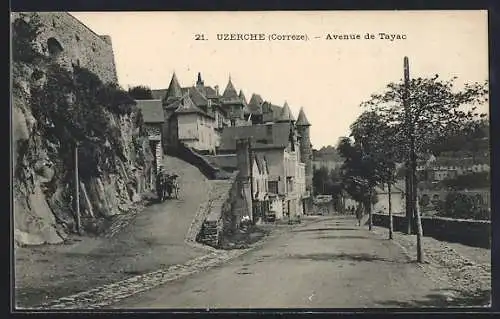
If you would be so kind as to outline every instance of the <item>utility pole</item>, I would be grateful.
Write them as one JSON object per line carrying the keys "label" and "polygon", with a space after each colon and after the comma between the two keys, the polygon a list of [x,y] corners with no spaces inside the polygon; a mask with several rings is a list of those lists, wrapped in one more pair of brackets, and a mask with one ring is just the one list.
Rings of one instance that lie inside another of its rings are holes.
{"label": "utility pole", "polygon": [[[405,73],[405,93],[406,109],[407,127],[409,134],[410,141],[409,153],[410,183],[411,195],[410,199],[411,203],[410,215],[416,219],[417,233],[417,260],[420,264],[424,261],[424,257],[422,243],[423,232],[420,214],[417,209],[417,189],[416,166],[416,157],[415,142],[416,138],[415,125],[416,118],[412,118],[408,103],[409,83],[409,65],[408,58],[404,57]],[[409,219],[410,228],[412,226],[413,218]]]}
{"label": "utility pole", "polygon": [[74,176],[75,194],[75,198],[76,228],[77,232],[81,235],[81,227],[80,212],[79,191],[79,171],[78,166],[79,168],[78,157],[78,142],[75,143],[74,152]]}
{"label": "utility pole", "polygon": [[410,117],[409,100],[409,65],[408,58],[404,56],[404,89],[403,102],[405,114],[405,126],[407,141],[407,148],[408,154],[407,159],[405,165],[405,188],[406,192],[405,201],[405,205],[407,224],[407,235],[412,233],[413,210],[412,209],[412,198],[413,194],[412,187],[413,187],[410,161],[411,157],[410,133],[411,121]]}

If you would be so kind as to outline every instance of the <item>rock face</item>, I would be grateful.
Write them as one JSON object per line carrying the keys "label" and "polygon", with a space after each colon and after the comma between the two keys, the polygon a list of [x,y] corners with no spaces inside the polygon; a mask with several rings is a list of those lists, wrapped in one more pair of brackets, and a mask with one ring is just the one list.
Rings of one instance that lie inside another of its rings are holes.
{"label": "rock face", "polygon": [[[68,234],[75,231],[75,200],[74,167],[71,163],[72,157],[67,154],[68,147],[58,137],[40,129],[41,125],[50,126],[57,121],[41,117],[34,110],[33,99],[33,87],[43,88],[43,77],[33,75],[45,71],[43,65],[14,61],[13,68],[12,119],[13,171],[13,185],[15,241],[18,245],[60,244]],[[98,232],[98,226],[106,219],[118,214],[126,214],[130,205],[134,202],[140,200],[140,194],[151,188],[150,176],[153,160],[148,141],[143,129],[139,111],[136,107],[132,107],[132,111],[127,114],[114,113],[108,110],[101,111],[103,124],[113,130],[117,146],[106,148],[115,154],[96,154],[99,158],[97,172],[94,176],[80,177],[79,199],[82,229],[88,232]],[[107,46],[111,48],[109,39],[98,45],[98,36],[76,24],[75,33],[81,41],[95,37],[97,48]],[[75,22],[71,16],[60,14],[45,14],[42,22],[52,28],[51,18],[61,25]],[[98,75],[103,82],[115,79],[114,62],[105,64]],[[46,41],[47,35],[43,36],[43,31],[36,41]],[[109,56],[105,60],[94,59],[92,63],[104,63]],[[88,137],[101,140],[105,138],[98,136]],[[115,167],[111,171],[105,167]],[[93,60],[90,55],[86,61]]]}

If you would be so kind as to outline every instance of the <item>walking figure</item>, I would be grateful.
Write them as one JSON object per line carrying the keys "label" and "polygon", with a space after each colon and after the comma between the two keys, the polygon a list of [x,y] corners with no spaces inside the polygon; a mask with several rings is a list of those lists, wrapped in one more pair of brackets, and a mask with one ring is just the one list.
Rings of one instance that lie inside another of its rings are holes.
{"label": "walking figure", "polygon": [[362,212],[362,205],[358,205],[356,208],[356,212],[357,224],[359,226],[361,226]]}

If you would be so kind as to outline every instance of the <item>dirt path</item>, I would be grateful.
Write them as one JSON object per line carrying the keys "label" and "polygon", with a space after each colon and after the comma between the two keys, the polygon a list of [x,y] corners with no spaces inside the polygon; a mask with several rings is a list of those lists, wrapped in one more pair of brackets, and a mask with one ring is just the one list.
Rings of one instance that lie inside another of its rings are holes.
{"label": "dirt path", "polygon": [[148,206],[134,218],[131,223],[111,238],[80,238],[81,241],[68,245],[46,246],[31,248],[17,248],[15,252],[16,296],[16,306],[21,307],[28,307],[116,281],[171,265],[178,264],[206,254],[206,250],[189,246],[183,241],[200,204],[206,201],[208,182],[198,169],[176,158],[166,157],[165,164],[167,170],[175,172],[180,176],[179,181],[181,192],[178,200],[168,200],[164,203]]}

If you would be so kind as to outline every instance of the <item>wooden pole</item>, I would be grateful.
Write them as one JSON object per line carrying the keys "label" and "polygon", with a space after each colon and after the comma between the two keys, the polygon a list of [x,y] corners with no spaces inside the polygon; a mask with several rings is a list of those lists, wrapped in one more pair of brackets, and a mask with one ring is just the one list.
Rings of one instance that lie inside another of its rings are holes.
{"label": "wooden pole", "polygon": [[410,151],[411,148],[410,143],[410,125],[411,127],[410,113],[408,100],[409,94],[409,62],[407,57],[404,57],[404,92],[403,101],[405,113],[405,125],[407,141],[407,159],[405,165],[405,206],[407,223],[407,227],[406,231],[408,235],[412,233],[412,217],[413,212],[411,203],[412,195],[412,188],[413,184],[411,178],[411,169],[410,160],[411,156]]}
{"label": "wooden pole", "polygon": [[388,188],[388,204],[389,222],[389,239],[393,239],[393,221],[392,210],[391,191],[391,182],[390,180],[387,184]]}
{"label": "wooden pole", "polygon": [[[411,215],[416,219],[417,233],[417,261],[420,263],[424,262],[424,256],[422,242],[423,232],[421,220],[419,211],[417,209],[417,189],[416,166],[415,133],[415,118],[411,118],[409,121],[410,151],[409,158],[410,162],[411,190]],[[407,98],[408,98],[409,78],[409,72],[408,59],[409,58],[405,57],[405,89]],[[409,109],[407,100],[407,110]],[[413,218],[410,220],[413,221]]]}
{"label": "wooden pole", "polygon": [[76,229],[79,234],[81,234],[81,225],[80,212],[79,191],[79,176],[78,172],[79,172],[78,166],[79,168],[78,157],[78,143],[75,144],[74,153],[74,163],[75,165],[74,170],[74,174],[75,196],[75,201],[76,225]]}

